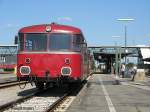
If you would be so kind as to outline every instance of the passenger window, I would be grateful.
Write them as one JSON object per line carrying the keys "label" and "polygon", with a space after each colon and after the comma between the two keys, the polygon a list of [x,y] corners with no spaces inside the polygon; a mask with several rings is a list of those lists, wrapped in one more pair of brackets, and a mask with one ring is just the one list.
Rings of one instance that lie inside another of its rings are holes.
{"label": "passenger window", "polygon": [[19,35],[19,50],[22,51],[24,50],[24,35],[25,34],[21,33]]}
{"label": "passenger window", "polygon": [[82,40],[81,35],[77,34],[73,36],[73,49],[76,51],[80,51],[81,49],[81,44]]}

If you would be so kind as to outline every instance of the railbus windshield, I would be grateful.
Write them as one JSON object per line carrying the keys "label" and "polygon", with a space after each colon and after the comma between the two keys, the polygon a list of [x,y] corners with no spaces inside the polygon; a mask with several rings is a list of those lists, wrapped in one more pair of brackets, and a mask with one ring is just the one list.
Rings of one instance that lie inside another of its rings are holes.
{"label": "railbus windshield", "polygon": [[47,47],[47,38],[46,34],[26,34],[25,47],[26,50],[29,51],[46,51]]}
{"label": "railbus windshield", "polygon": [[47,36],[48,35],[44,34],[32,33],[34,34],[30,33],[28,34],[19,34],[19,50],[22,51],[46,51],[47,49]]}
{"label": "railbus windshield", "polygon": [[81,44],[84,40],[83,36],[80,34],[71,34],[55,33],[50,34],[42,33],[44,34],[40,33],[28,33],[26,34],[19,34],[19,50],[22,51],[80,51],[82,46],[82,44]]}
{"label": "railbus windshield", "polygon": [[63,34],[57,33],[59,34],[55,33],[53,34],[51,34],[49,38],[49,50],[57,50],[55,51],[60,50],[64,50],[62,51],[66,50],[70,50],[71,48],[71,41],[72,35],[68,34]]}

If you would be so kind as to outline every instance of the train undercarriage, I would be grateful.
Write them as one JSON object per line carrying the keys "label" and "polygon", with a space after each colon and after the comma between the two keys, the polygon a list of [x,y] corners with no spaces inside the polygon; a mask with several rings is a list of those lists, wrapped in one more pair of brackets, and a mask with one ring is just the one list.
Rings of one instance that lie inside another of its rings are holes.
{"label": "train undercarriage", "polygon": [[63,76],[55,78],[43,77],[34,77],[36,76],[32,77],[30,75],[30,77],[28,76],[26,77],[20,77],[22,78],[18,77],[18,81],[20,82],[21,81],[25,81],[31,83],[33,86],[33,82],[35,84],[36,88],[41,89],[47,88],[49,87],[58,86],[58,87],[65,84],[69,85],[69,86],[81,84],[82,82],[83,81],[79,78],[75,78],[77,79],[66,76]]}

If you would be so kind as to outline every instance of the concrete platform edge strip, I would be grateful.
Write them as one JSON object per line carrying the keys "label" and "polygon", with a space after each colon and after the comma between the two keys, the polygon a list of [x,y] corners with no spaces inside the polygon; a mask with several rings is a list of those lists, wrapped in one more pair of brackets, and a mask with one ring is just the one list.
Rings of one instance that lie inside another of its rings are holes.
{"label": "concrete platform edge strip", "polygon": [[[80,91],[76,97],[76,98],[79,97],[83,95],[84,95],[85,90],[87,87],[88,80],[90,79],[92,75],[90,75],[87,79],[86,78],[87,82],[83,87],[81,91]],[[75,98],[73,98],[70,104],[68,105],[71,105],[72,104],[75,99]],[[66,108],[66,112],[69,108],[69,106]]]}

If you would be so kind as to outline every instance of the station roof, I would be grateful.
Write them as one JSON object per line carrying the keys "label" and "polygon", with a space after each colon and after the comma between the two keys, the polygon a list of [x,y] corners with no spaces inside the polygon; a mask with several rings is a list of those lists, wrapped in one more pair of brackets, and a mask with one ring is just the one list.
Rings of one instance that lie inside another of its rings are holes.
{"label": "station roof", "polygon": [[0,45],[0,47],[17,47],[19,45],[15,45],[13,44],[14,45],[9,44],[5,45]]}
{"label": "station roof", "polygon": [[17,54],[18,45],[0,45],[0,55],[11,55],[9,54],[13,55],[11,54]]}
{"label": "station roof", "polygon": [[150,56],[149,58],[141,59],[144,61],[150,62]]}
{"label": "station roof", "polygon": [[[122,47],[120,48],[124,48],[126,47],[124,46],[96,46],[92,45],[94,46],[88,46],[88,48],[117,48]],[[138,45],[140,46],[127,46],[126,48],[150,48],[150,46],[142,46]]]}
{"label": "station roof", "polygon": [[[94,56],[94,57],[96,60],[100,60],[99,57],[100,56],[103,58],[115,58],[116,54],[117,53],[110,53],[98,52],[93,52]],[[132,53],[121,53],[121,58],[122,58]]]}

